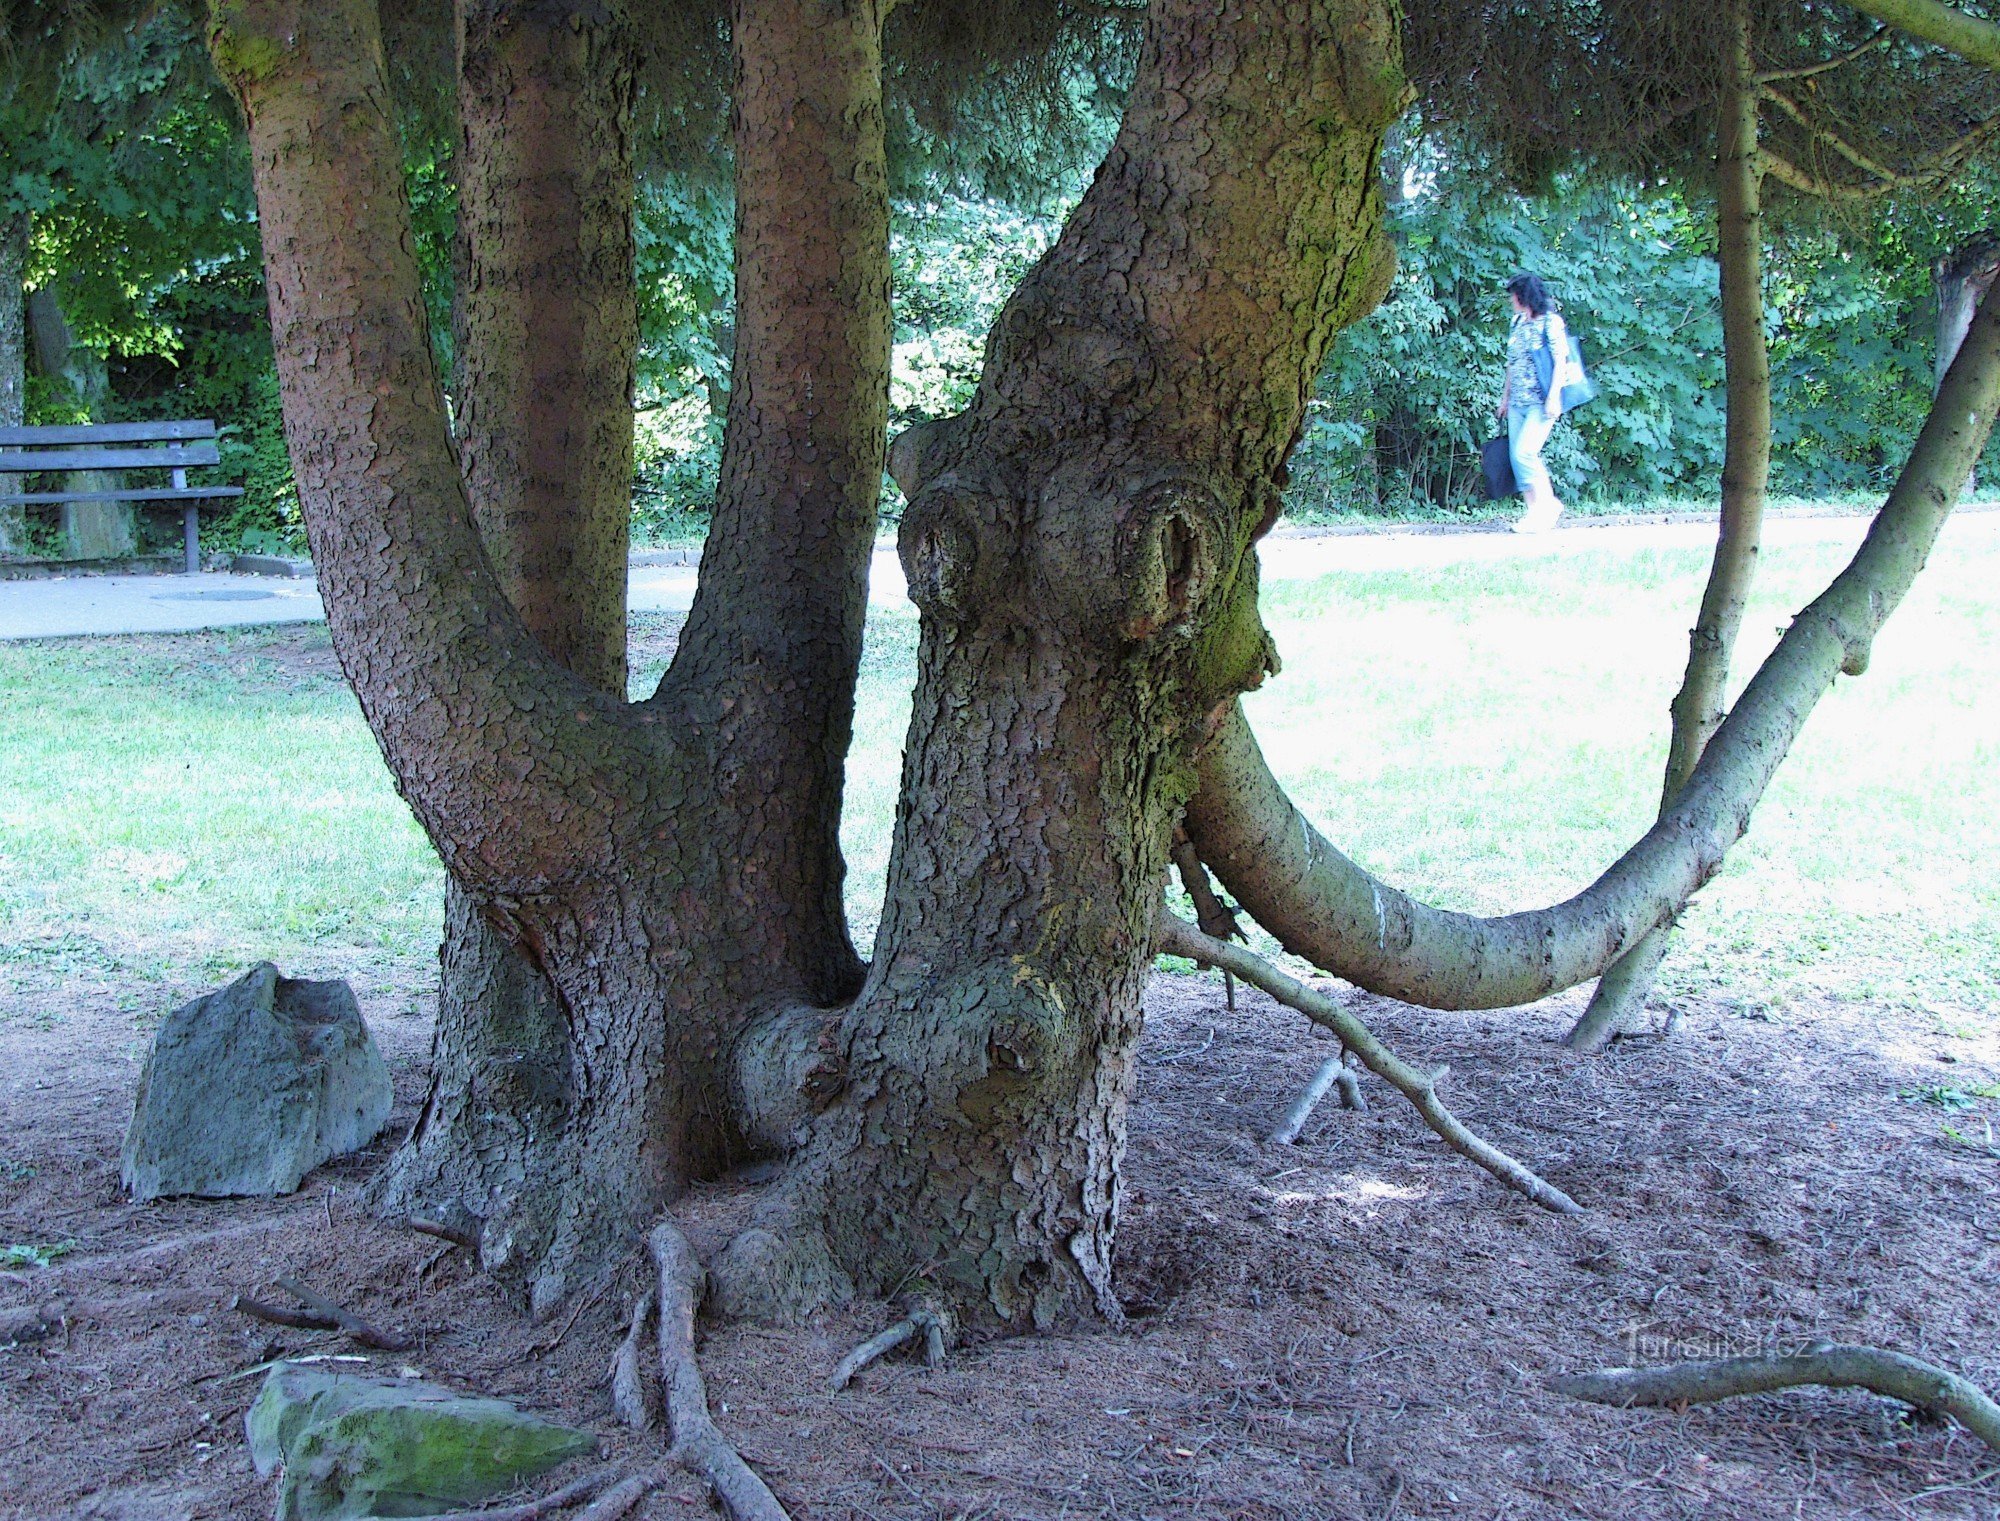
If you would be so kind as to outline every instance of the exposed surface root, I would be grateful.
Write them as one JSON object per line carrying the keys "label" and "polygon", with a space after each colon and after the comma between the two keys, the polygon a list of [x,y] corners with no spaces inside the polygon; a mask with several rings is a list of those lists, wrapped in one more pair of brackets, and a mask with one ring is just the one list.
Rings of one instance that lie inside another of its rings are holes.
{"label": "exposed surface root", "polygon": [[[587,1473],[538,1500],[513,1505],[444,1513],[432,1517],[430,1521],[536,1521],[605,1493],[617,1482],[624,1471],[623,1465],[611,1465]],[[594,1507],[585,1517],[604,1514]]]}
{"label": "exposed surface root", "polygon": [[1743,1357],[1714,1361],[1686,1362],[1650,1368],[1605,1370],[1559,1377],[1550,1383],[1557,1392],[1603,1404],[1660,1406],[1706,1403],[1743,1395],[1761,1394],[1806,1385],[1865,1389],[1923,1410],[1947,1413],[1996,1451],[2000,1453],[2000,1406],[1968,1380],[1929,1363],[1905,1355],[1866,1346],[1821,1344],[1796,1355]]}
{"label": "exposed surface root", "polygon": [[614,1411],[622,1423],[636,1430],[649,1430],[658,1420],[656,1403],[644,1378],[641,1349],[656,1302],[656,1294],[649,1289],[640,1298],[633,1310],[627,1334],[614,1355],[610,1377]]}
{"label": "exposed surface root", "polygon": [[705,1387],[695,1356],[694,1319],[704,1286],[704,1273],[686,1236],[670,1221],[661,1221],[651,1232],[648,1245],[660,1278],[658,1342],[675,1459],[706,1481],[732,1521],[791,1521],[782,1505],[716,1427],[709,1413]]}
{"label": "exposed surface root", "polygon": [[918,1321],[912,1316],[899,1321],[859,1344],[839,1361],[829,1379],[829,1391],[836,1392],[842,1390],[866,1367],[918,1336],[920,1328]]}
{"label": "exposed surface root", "polygon": [[1425,1074],[1405,1063],[1380,1043],[1360,1020],[1336,1002],[1283,973],[1248,950],[1210,937],[1161,907],[1156,939],[1159,949],[1224,968],[1333,1031],[1364,1065],[1405,1095],[1426,1122],[1446,1143],[1543,1208],[1573,1216],[1584,1211],[1570,1196],[1466,1128],[1440,1101],[1435,1088],[1447,1069]]}
{"label": "exposed surface root", "polygon": [[927,1368],[934,1370],[944,1365],[948,1336],[948,1320],[935,1308],[919,1307],[906,1317],[857,1345],[837,1364],[829,1380],[829,1392],[838,1392],[847,1387],[862,1370],[896,1349],[921,1336],[924,1343],[924,1360]]}

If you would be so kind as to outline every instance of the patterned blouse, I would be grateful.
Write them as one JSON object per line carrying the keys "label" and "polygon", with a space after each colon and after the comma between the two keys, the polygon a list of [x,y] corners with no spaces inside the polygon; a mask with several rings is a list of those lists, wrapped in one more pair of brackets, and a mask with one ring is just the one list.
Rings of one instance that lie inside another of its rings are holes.
{"label": "patterned blouse", "polygon": [[1507,344],[1506,371],[1511,406],[1545,402],[1546,397],[1536,373],[1534,355],[1546,342],[1557,356],[1560,363],[1566,360],[1568,339],[1561,316],[1552,309],[1540,317],[1516,314]]}

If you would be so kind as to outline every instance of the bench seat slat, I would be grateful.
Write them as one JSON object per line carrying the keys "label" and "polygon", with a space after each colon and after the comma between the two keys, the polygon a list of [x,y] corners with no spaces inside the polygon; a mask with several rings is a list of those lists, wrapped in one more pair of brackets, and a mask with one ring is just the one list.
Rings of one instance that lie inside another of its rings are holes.
{"label": "bench seat slat", "polygon": [[0,452],[0,473],[103,470],[213,466],[219,463],[218,447],[214,442],[168,445],[155,448],[86,448]]}
{"label": "bench seat slat", "polygon": [[121,423],[0,427],[0,447],[42,447],[58,445],[134,443],[210,439],[217,435],[213,420],[189,420]]}
{"label": "bench seat slat", "polygon": [[218,486],[179,488],[139,488],[123,490],[70,493],[56,492],[0,493],[0,505],[38,505],[114,501],[154,502],[241,497],[245,492],[242,486]]}

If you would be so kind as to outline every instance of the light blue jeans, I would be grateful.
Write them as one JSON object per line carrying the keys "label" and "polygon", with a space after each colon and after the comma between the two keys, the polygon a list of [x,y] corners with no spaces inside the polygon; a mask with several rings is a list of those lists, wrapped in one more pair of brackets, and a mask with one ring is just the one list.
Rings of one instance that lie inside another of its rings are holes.
{"label": "light blue jeans", "polygon": [[1552,492],[1550,477],[1541,456],[1554,425],[1541,402],[1522,403],[1510,402],[1507,419],[1510,457],[1518,489],[1524,496],[1531,491]]}

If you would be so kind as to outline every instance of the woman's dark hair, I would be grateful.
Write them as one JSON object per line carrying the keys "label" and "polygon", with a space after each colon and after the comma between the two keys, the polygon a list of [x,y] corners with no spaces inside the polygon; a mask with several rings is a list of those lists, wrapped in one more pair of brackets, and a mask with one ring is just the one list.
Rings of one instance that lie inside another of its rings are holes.
{"label": "woman's dark hair", "polygon": [[1531,273],[1524,273],[1513,277],[1505,287],[1509,294],[1519,299],[1532,315],[1538,317],[1546,314],[1550,306],[1550,299],[1546,286],[1539,276]]}

